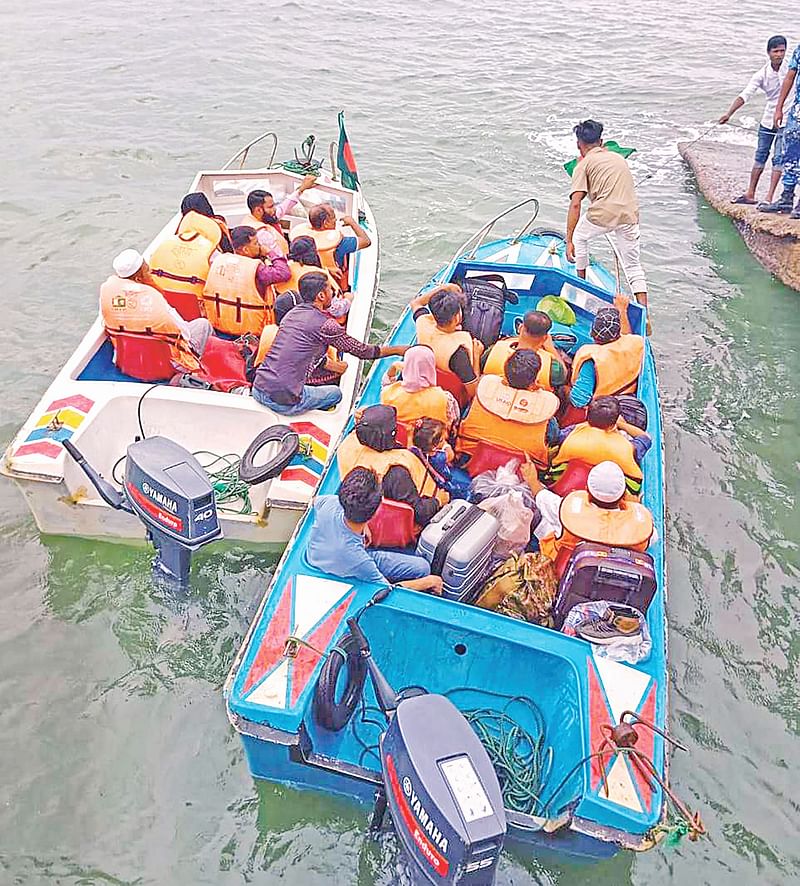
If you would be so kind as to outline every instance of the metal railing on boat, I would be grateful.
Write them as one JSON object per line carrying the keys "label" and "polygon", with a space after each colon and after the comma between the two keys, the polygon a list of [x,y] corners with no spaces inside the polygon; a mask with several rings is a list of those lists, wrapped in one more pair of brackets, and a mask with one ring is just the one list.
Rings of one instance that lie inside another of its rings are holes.
{"label": "metal railing on boat", "polygon": [[223,171],[228,169],[240,158],[239,169],[243,169],[251,148],[267,138],[272,138],[273,141],[272,150],[267,163],[264,168],[271,168],[277,151],[278,141],[277,135],[273,131],[268,131],[263,133],[238,150],[222,167]]}

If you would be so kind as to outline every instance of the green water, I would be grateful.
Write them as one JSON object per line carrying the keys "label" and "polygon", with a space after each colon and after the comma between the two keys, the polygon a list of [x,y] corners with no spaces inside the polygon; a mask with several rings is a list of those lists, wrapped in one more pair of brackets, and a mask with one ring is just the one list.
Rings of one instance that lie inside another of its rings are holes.
{"label": "green water", "polygon": [[[375,338],[388,328],[416,287],[487,217],[526,195],[540,196],[544,222],[564,224],[571,123],[591,113],[606,122],[608,136],[640,148],[632,163],[637,176],[654,170],[725,108],[759,62],[765,38],[796,20],[796,6],[710,1],[698,8],[672,2],[612,8],[575,0],[560,3],[316,4],[279,2],[235,9],[149,3],[44,1],[33,7],[0,7],[4,134],[0,141],[2,290],[0,435],[9,441],[90,323],[111,256],[127,245],[144,246],[178,202],[197,169],[218,164],[263,128],[279,131],[284,155],[310,131],[332,139],[336,109],[346,106],[350,136],[383,239],[383,275]],[[367,812],[341,802],[253,783],[221,702],[221,684],[275,561],[234,545],[211,547],[198,556],[188,599],[169,598],[151,587],[147,549],[40,537],[16,488],[0,486],[0,874],[1,884],[389,884],[396,879],[397,846],[390,834],[375,845],[366,837]],[[798,403],[800,296],[776,283],[754,261],[731,226],[705,205],[680,163],[671,163],[642,186],[643,255],[650,278],[666,433],[672,730],[691,750],[672,759],[672,784],[704,817],[710,836],[701,843],[585,867],[505,856],[498,881],[503,884],[787,883],[800,881],[798,635]]]}

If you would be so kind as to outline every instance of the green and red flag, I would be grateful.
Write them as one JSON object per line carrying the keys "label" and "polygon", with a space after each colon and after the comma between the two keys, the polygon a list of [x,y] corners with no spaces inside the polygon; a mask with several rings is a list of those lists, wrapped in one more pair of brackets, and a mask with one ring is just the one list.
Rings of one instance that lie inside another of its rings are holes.
{"label": "green and red flag", "polygon": [[[603,146],[609,150],[622,156],[626,159],[637,150],[634,148],[621,146],[614,140],[604,141]],[[563,165],[568,175],[572,176],[579,158],[574,158]]]}
{"label": "green and red flag", "polygon": [[345,128],[344,117],[344,111],[340,111],[338,116],[339,128],[339,139],[337,161],[337,165],[340,171],[342,184],[346,187],[354,190],[358,189],[359,181],[355,160]]}

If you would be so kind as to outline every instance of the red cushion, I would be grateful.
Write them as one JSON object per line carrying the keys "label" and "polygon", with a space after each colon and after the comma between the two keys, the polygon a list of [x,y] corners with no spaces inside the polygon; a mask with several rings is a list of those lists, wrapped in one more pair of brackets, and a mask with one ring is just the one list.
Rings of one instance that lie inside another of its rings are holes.
{"label": "red cushion", "polygon": [[415,540],[415,524],[413,508],[408,504],[384,498],[378,510],[368,524],[372,539],[371,546],[393,548],[407,547],[413,544]]}
{"label": "red cushion", "polygon": [[168,343],[155,337],[118,333],[114,335],[115,351],[115,364],[120,371],[138,380],[147,382],[164,381],[170,379],[175,373],[171,358],[171,351]]}
{"label": "red cushion", "polygon": [[174,292],[167,290],[161,290],[166,300],[185,320],[189,321],[203,316],[198,298],[193,293],[178,292]]}
{"label": "red cushion", "polygon": [[485,441],[480,441],[466,465],[466,471],[472,478],[486,471],[497,469],[515,459],[521,461],[525,461],[525,454],[517,450],[507,449]]}
{"label": "red cushion", "polygon": [[564,471],[555,483],[551,486],[551,490],[563,498],[572,491],[581,490],[585,490],[587,486],[588,475],[592,466],[582,461],[574,460],[568,462]]}
{"label": "red cushion", "polygon": [[229,390],[235,387],[247,385],[245,362],[239,346],[235,342],[212,335],[209,339],[201,361],[202,371],[193,374],[200,378],[213,384],[220,390]]}
{"label": "red cushion", "polygon": [[462,381],[456,374],[449,370],[443,370],[436,368],[436,377],[437,385],[445,390],[450,392],[456,399],[462,411],[470,400],[466,389]]}

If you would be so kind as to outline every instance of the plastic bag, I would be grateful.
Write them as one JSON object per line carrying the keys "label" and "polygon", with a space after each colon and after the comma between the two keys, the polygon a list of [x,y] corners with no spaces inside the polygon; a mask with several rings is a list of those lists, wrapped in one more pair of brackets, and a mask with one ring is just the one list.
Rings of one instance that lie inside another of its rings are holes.
{"label": "plastic bag", "polygon": [[[652,648],[652,640],[646,620],[636,608],[630,607],[640,615],[642,630],[638,642],[631,642],[628,638],[623,642],[613,642],[607,645],[592,644],[595,654],[615,660],[635,664],[648,659]],[[581,603],[576,605],[571,608],[562,626],[561,631],[570,636],[576,636],[576,627],[586,621],[603,619],[609,606],[619,605],[603,600]]]}
{"label": "plastic bag", "polygon": [[477,506],[492,514],[499,521],[499,529],[493,552],[495,558],[506,558],[513,553],[520,553],[529,545],[531,532],[531,525],[534,515],[532,510],[526,506],[521,490],[516,489],[506,494],[485,499]]}
{"label": "plastic bag", "polygon": [[522,460],[512,459],[504,465],[492,470],[484,472],[473,478],[471,486],[471,500],[477,503],[489,498],[505,495],[513,491],[521,491],[525,507],[533,508],[534,498],[528,486],[521,480],[518,470]]}
{"label": "plastic bag", "polygon": [[497,567],[485,584],[476,602],[476,606],[547,627],[553,627],[552,609],[558,585],[553,562],[542,554],[529,552],[518,556],[513,554]]}

